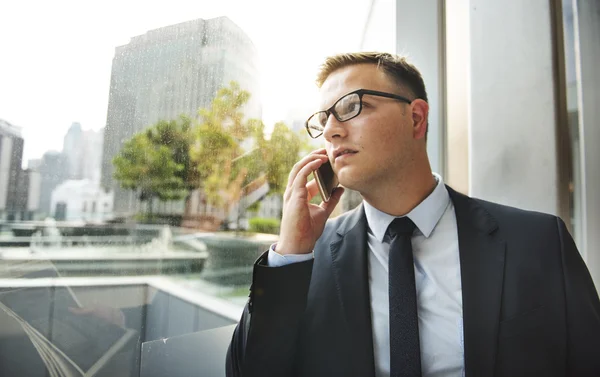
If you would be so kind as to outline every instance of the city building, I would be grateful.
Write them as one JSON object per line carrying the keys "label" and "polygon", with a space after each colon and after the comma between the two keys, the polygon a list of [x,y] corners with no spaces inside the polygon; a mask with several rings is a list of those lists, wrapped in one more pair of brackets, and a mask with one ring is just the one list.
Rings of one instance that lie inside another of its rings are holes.
{"label": "city building", "polygon": [[241,88],[250,92],[252,96],[243,110],[246,117],[261,118],[261,107],[259,95],[259,80],[256,49],[244,31],[225,16],[207,20],[199,19],[153,30],[132,38],[130,43],[116,48],[113,64],[102,159],[102,185],[115,192],[115,212],[122,214],[136,213],[140,205],[134,193],[121,190],[114,178],[112,161],[126,140],[161,119],[173,119],[182,114],[196,117],[199,108],[209,107],[218,89],[234,81],[238,82]]}
{"label": "city building", "polygon": [[82,169],[82,155],[84,150],[83,145],[83,131],[80,123],[74,121],[65,135],[63,141],[63,148],[62,152],[68,160],[68,175],[70,179],[81,179]]}
{"label": "city building", "polygon": [[21,128],[11,124],[4,120],[0,119],[0,220],[13,221],[20,217],[20,213],[25,210],[26,204],[23,200],[22,196],[19,195],[20,189],[19,183],[21,183],[20,174],[21,176],[24,140],[21,135]]}
{"label": "city building", "polygon": [[23,170],[22,165],[24,141],[22,137],[20,128],[0,119],[0,221],[14,221],[33,220],[39,209],[39,195],[41,182],[39,172],[35,169],[30,168]]}
{"label": "city building", "polygon": [[69,221],[102,222],[112,218],[113,202],[113,194],[100,188],[99,183],[88,179],[81,180],[68,180],[58,185],[51,193],[51,216],[58,221]]}
{"label": "city building", "polygon": [[41,217],[51,216],[51,195],[54,189],[61,183],[68,179],[69,175],[69,166],[68,159],[63,153],[55,151],[48,151],[43,155],[41,163],[38,169],[41,185],[39,199],[39,211]]}
{"label": "city building", "polygon": [[22,185],[27,190],[23,190],[23,195],[26,195],[26,205],[24,215],[22,216],[22,220],[33,220],[37,218],[39,213],[40,205],[41,183],[41,176],[38,170],[29,168],[22,172],[23,179],[24,181]]}
{"label": "city building", "polygon": [[88,130],[83,130],[80,123],[74,121],[64,138],[63,147],[63,154],[67,157],[69,165],[69,179],[87,179],[99,182],[100,178],[100,170],[102,154],[103,136],[103,129],[98,131]]}
{"label": "city building", "polygon": [[283,205],[283,199],[282,195],[276,194],[265,196],[260,202],[260,206],[257,215],[258,217],[280,219],[282,211]]}

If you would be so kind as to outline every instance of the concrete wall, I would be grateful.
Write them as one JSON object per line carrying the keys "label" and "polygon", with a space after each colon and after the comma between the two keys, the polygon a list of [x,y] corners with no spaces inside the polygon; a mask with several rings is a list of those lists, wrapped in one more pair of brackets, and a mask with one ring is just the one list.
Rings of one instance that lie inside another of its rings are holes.
{"label": "concrete wall", "polygon": [[469,147],[470,195],[514,206],[557,214],[558,207],[555,128],[555,104],[550,9],[548,1],[537,0],[533,1],[510,0],[499,2],[487,0],[471,0],[469,13],[470,27],[470,134]]}

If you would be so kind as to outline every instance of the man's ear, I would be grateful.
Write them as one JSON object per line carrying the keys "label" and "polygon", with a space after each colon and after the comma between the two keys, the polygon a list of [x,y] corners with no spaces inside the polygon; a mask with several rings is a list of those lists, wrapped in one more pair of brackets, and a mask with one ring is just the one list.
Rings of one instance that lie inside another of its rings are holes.
{"label": "man's ear", "polygon": [[413,137],[416,139],[421,139],[426,137],[428,124],[428,116],[429,106],[427,102],[421,99],[415,99],[411,104],[412,111],[413,127]]}

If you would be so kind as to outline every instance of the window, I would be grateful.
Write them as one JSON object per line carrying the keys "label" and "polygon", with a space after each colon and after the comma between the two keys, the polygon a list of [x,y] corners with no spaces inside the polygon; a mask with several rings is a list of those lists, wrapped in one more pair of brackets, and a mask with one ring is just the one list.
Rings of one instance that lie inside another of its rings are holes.
{"label": "window", "polygon": [[[45,375],[44,368],[62,376],[117,368],[120,375],[138,376],[142,343],[236,323],[247,300],[253,263],[277,238],[284,183],[292,164],[311,149],[302,124],[313,109],[315,72],[326,55],[359,49],[369,1],[359,1],[351,7],[341,0],[286,3],[234,0],[193,3],[177,1],[159,6],[132,0],[87,6],[71,0],[54,4],[35,0],[34,4],[15,1],[3,7],[0,46],[4,58],[0,71],[0,168],[0,246],[6,259],[0,260],[0,343],[7,363],[0,364],[0,375]],[[334,15],[344,8],[344,17],[331,17],[317,28],[306,24],[317,13]],[[232,140],[226,148],[211,144],[212,135]],[[253,119],[263,123],[263,133],[250,132]],[[265,147],[280,158],[264,158]],[[277,134],[288,144],[270,143]],[[283,172],[267,179],[268,169]],[[274,131],[275,123],[282,122],[286,126]]]}

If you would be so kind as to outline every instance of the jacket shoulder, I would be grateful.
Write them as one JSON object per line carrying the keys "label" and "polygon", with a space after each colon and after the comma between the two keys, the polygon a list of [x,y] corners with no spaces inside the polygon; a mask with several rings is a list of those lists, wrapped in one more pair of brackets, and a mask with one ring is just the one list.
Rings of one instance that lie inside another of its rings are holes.
{"label": "jacket shoulder", "polygon": [[552,214],[536,211],[523,209],[480,199],[472,199],[492,217],[498,226],[500,234],[509,239],[529,240],[538,239],[539,242],[543,239],[555,243],[559,243],[559,228],[566,229],[566,226],[560,218]]}
{"label": "jacket shoulder", "polygon": [[528,210],[481,199],[471,198],[476,202],[493,216],[499,220],[514,220],[537,221],[551,221],[555,223],[557,219],[557,216],[547,213],[532,210]]}

